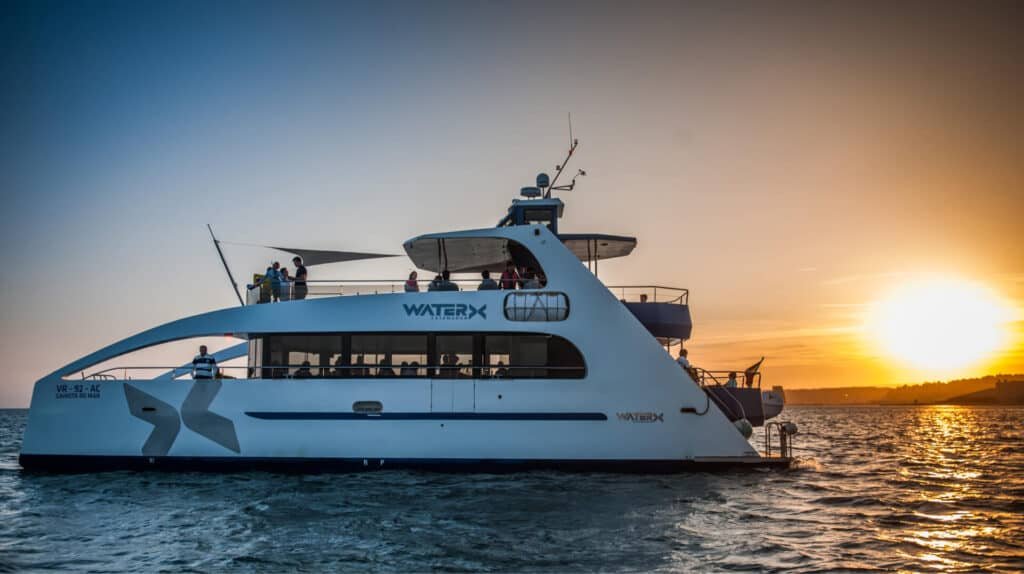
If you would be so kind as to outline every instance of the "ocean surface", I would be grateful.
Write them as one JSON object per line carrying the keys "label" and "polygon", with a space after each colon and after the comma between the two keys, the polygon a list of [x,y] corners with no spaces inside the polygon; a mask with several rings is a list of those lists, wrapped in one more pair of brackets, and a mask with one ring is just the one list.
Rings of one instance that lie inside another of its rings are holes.
{"label": "ocean surface", "polygon": [[226,474],[132,472],[68,475],[21,474],[17,458],[27,410],[0,410],[0,571],[32,570],[125,572],[174,571],[512,571],[516,572],[639,571],[1024,571],[1024,407],[934,407],[789,407],[784,417],[799,424],[798,463],[790,470],[662,475],[575,474],[546,472],[499,475],[446,474],[394,471],[342,475]]}

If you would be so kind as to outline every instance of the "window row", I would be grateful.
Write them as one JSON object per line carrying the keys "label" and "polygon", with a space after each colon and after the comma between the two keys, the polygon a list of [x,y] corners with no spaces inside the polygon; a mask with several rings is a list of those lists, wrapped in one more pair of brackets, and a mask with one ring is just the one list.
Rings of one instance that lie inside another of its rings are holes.
{"label": "window row", "polygon": [[359,333],[353,334],[271,334],[253,337],[250,341],[249,369],[251,377],[270,378],[357,378],[361,377],[448,378],[580,378],[585,376],[585,363],[579,350],[568,340],[554,335],[522,333],[450,334],[414,333]]}

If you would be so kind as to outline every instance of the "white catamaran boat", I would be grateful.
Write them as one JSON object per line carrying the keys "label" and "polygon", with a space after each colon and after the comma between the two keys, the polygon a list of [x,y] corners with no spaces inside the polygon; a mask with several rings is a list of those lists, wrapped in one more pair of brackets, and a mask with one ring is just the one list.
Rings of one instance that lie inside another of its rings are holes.
{"label": "white catamaran boat", "polygon": [[[309,298],[262,304],[261,288],[250,289],[247,304],[180,319],[131,336],[64,366],[35,383],[20,459],[24,469],[81,470],[116,468],[199,469],[277,468],[307,471],[418,468],[495,471],[541,468],[668,472],[696,468],[782,466],[790,464],[792,423],[764,423],[782,409],[780,388],[761,393],[759,373],[739,388],[722,385],[719,372],[681,369],[668,350],[691,336],[687,290],[662,287],[608,287],[596,275],[598,260],[628,255],[637,243],[635,238],[595,234],[560,234],[557,227],[565,206],[551,191],[571,189],[573,184],[554,186],[564,162],[552,182],[542,173],[535,187],[524,188],[497,227],[418,236],[403,245],[417,269],[434,272],[502,274],[509,262],[527,274],[513,288],[405,291],[402,284],[309,281]],[[249,359],[234,372],[223,365],[216,379],[193,379],[189,367],[131,367],[86,371],[132,352],[171,342],[226,334],[242,342],[216,354],[218,361]],[[768,424],[765,448],[760,454],[748,440],[750,424]],[[291,251],[328,261],[332,252]]]}

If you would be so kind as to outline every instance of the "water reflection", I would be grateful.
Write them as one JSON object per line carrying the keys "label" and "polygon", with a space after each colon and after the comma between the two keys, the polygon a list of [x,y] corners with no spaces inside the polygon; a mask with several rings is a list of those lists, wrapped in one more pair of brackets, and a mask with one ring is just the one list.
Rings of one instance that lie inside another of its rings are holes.
{"label": "water reflection", "polygon": [[792,471],[663,476],[539,473],[512,475],[448,475],[396,472],[353,475],[289,476],[262,474],[223,475],[136,473],[65,476],[25,476],[13,469],[23,415],[0,417],[0,570],[34,569],[130,571],[168,569],[264,571],[271,570],[421,571],[426,570],[505,571],[652,571],[733,570],[774,571],[870,570],[955,572],[985,570],[1024,571],[1024,409],[937,407],[837,408],[792,408],[787,416],[801,425],[797,445],[802,458]]}

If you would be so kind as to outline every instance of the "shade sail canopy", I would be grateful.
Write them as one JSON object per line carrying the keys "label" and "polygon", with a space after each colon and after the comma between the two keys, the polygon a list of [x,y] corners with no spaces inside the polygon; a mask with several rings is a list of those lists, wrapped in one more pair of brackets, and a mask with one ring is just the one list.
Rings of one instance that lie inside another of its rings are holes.
{"label": "shade sail canopy", "polygon": [[304,265],[309,266],[332,263],[381,258],[395,257],[398,255],[392,254],[382,254],[327,250],[319,250],[274,246],[265,246],[269,248],[286,252],[301,257]]}
{"label": "shade sail canopy", "polygon": [[633,237],[598,234],[559,234],[559,237],[566,246],[580,261],[602,260],[630,255],[637,244],[637,239]]}

